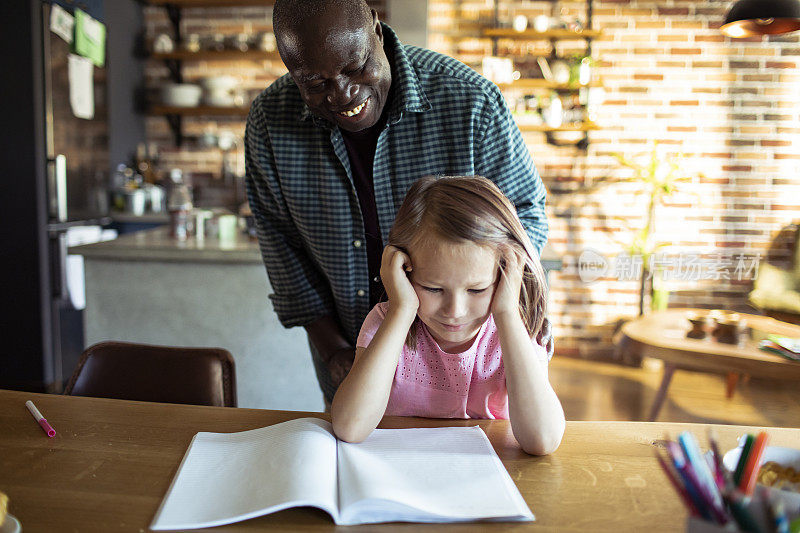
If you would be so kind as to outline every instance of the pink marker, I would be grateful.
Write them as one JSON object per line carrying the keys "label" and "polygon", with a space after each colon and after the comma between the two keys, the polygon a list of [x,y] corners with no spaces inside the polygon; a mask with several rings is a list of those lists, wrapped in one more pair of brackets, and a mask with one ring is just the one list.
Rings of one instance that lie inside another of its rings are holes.
{"label": "pink marker", "polygon": [[56,431],[52,427],[42,415],[33,403],[33,402],[29,400],[25,404],[27,408],[45,432],[48,436],[52,438],[56,435]]}

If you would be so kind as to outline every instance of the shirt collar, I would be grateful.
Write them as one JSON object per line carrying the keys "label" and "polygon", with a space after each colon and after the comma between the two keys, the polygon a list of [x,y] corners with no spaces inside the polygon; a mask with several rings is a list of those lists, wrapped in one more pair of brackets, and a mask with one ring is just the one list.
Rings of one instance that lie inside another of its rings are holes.
{"label": "shirt collar", "polygon": [[[404,112],[423,112],[431,110],[432,106],[426,96],[415,70],[408,57],[405,49],[394,31],[386,24],[381,21],[384,39],[384,45],[390,65],[392,74],[392,84],[390,90],[392,97],[387,122],[396,123],[401,119]],[[313,114],[308,106],[303,102],[300,120],[311,120],[317,125],[331,129],[335,127],[332,123]]]}

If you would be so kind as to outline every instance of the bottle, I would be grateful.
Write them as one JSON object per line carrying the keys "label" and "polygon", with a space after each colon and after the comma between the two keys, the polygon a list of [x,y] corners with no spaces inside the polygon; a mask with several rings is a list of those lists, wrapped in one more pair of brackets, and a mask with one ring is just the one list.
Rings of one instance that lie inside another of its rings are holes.
{"label": "bottle", "polygon": [[564,118],[563,113],[563,105],[561,100],[557,94],[553,92],[550,97],[548,105],[543,112],[544,121],[550,128],[557,128],[561,126]]}
{"label": "bottle", "polygon": [[187,186],[183,181],[181,169],[172,169],[170,176],[172,183],[168,199],[168,208],[170,220],[170,236],[176,239],[183,241],[187,239],[191,233],[191,224],[190,215],[193,208],[191,194]]}
{"label": "bottle", "polygon": [[124,211],[125,205],[124,192],[124,188],[126,181],[125,170],[127,167],[124,163],[120,163],[117,167],[116,172],[112,175],[111,186],[109,192],[110,202],[113,210],[121,212]]}

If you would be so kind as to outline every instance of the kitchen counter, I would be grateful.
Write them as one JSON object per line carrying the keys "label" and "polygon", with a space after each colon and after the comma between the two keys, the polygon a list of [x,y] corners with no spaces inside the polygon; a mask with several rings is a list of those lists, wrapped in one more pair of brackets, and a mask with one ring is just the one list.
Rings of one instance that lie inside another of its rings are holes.
{"label": "kitchen counter", "polygon": [[235,241],[231,243],[222,243],[215,237],[207,238],[201,241],[191,238],[184,241],[179,241],[169,236],[168,227],[159,227],[151,230],[137,232],[123,235],[114,240],[69,248],[69,253],[81,255],[85,258],[102,259],[117,259],[129,261],[143,261],[231,263],[256,264],[263,265],[258,242],[242,234],[238,234]]}
{"label": "kitchen counter", "polygon": [[257,242],[239,234],[235,242],[225,246],[216,238],[180,241],[170,238],[166,226],[154,229],[123,235],[116,240],[70,248],[68,253],[82,255],[84,259],[86,292],[85,341],[87,346],[103,340],[113,340],[173,346],[222,347],[230,351],[235,360],[239,407],[319,411],[324,407],[312,364],[304,328],[285,329],[278,320],[268,296],[272,292]]}
{"label": "kitchen counter", "polygon": [[152,224],[165,225],[169,223],[169,216],[166,212],[154,213],[150,212],[140,215],[112,211],[110,215],[113,222],[128,223],[135,223]]}

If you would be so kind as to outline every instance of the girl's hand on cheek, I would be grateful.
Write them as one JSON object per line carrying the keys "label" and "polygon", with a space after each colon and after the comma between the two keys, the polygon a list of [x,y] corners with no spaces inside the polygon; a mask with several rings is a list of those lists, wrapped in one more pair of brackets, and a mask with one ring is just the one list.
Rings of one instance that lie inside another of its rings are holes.
{"label": "girl's hand on cheek", "polygon": [[412,269],[410,258],[406,253],[390,245],[385,247],[383,252],[380,273],[388,298],[390,309],[400,310],[415,314],[419,306],[419,301],[415,291],[407,275]]}
{"label": "girl's hand on cheek", "polygon": [[493,299],[491,309],[494,316],[507,314],[512,317],[514,312],[519,316],[519,302],[524,266],[524,259],[512,248],[508,246],[502,246],[500,249],[500,258],[499,277]]}

